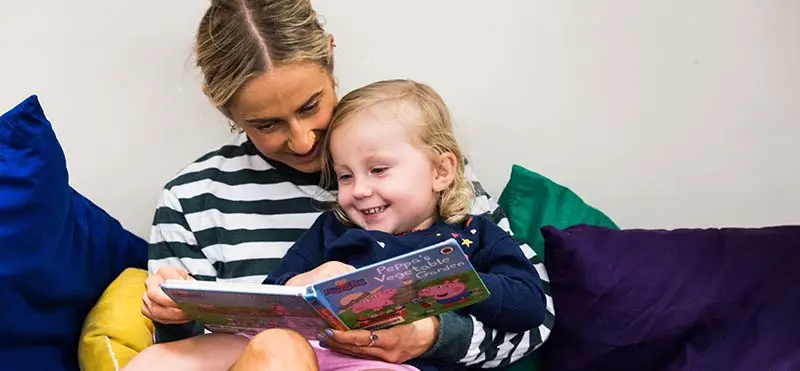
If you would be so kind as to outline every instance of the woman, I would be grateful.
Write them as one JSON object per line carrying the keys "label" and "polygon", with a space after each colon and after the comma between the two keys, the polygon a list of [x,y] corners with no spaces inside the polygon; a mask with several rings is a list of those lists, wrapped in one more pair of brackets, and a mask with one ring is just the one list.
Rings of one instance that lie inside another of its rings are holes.
{"label": "woman", "polygon": [[[164,295],[158,285],[168,278],[261,282],[299,236],[308,228],[335,197],[320,187],[319,141],[328,125],[337,100],[333,75],[335,39],[323,30],[308,0],[214,0],[199,25],[196,42],[197,63],[204,77],[203,91],[240,133],[234,141],[196,160],[165,186],[155,215],[151,238],[149,271],[142,312],[156,323],[156,345],[143,351],[126,369],[171,367],[175,369],[286,369],[315,369],[316,365],[299,365],[292,362],[310,350],[305,340],[289,330],[268,330],[249,341],[239,336],[209,338]],[[549,332],[546,327],[532,333],[510,334],[489,329],[473,318],[450,313],[376,332],[347,331],[324,342],[338,352],[397,363],[419,356],[490,367],[504,365],[534,350]],[[509,223],[477,183],[472,213],[490,213],[505,230]],[[214,351],[222,347],[233,350],[222,356]],[[543,276],[544,268],[538,263],[537,269]],[[533,257],[533,252],[527,247],[526,256]]]}

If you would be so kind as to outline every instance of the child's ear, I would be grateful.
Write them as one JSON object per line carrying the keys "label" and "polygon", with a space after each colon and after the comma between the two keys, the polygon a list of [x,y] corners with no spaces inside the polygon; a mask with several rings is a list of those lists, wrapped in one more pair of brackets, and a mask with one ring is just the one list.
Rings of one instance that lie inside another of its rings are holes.
{"label": "child's ear", "polygon": [[443,191],[449,187],[455,179],[457,164],[456,156],[450,152],[446,152],[436,157],[433,164],[434,165],[433,190],[435,192],[439,192]]}

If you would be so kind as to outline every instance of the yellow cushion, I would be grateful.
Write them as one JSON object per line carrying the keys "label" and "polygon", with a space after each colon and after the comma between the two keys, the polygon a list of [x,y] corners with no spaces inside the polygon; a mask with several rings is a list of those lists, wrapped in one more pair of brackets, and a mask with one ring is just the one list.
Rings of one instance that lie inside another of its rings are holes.
{"label": "yellow cushion", "polygon": [[96,371],[119,370],[125,365],[137,354],[153,342],[153,323],[141,314],[142,297],[145,290],[144,282],[147,276],[147,271],[140,269],[128,268],[119,275],[106,289],[94,307],[86,318],[83,326],[78,353],[80,366],[82,371]]}

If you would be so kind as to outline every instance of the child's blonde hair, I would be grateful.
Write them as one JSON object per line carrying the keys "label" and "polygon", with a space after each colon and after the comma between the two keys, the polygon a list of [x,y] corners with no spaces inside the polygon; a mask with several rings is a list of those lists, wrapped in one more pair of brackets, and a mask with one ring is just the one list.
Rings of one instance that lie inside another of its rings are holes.
{"label": "child's blonde hair", "polygon": [[[404,103],[414,108],[417,114],[418,122],[404,122],[411,126],[416,139],[430,154],[431,159],[448,152],[452,153],[456,159],[456,175],[453,182],[440,193],[437,208],[438,216],[448,223],[454,224],[463,221],[469,213],[474,195],[472,184],[465,176],[465,159],[455,137],[449,112],[441,97],[431,88],[425,84],[409,80],[388,80],[372,83],[352,91],[343,97],[335,108],[331,123],[321,144],[322,156],[322,170],[324,186],[329,187],[336,182],[333,169],[333,160],[330,151],[330,140],[332,133],[350,118],[359,113],[378,104],[395,101],[399,106]],[[334,211],[339,219],[348,224],[352,223],[338,204],[334,204]]]}

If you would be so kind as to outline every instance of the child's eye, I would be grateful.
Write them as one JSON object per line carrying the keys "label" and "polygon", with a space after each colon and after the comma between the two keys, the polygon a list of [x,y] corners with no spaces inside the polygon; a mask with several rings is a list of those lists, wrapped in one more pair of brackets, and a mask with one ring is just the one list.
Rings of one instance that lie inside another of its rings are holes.
{"label": "child's eye", "polygon": [[352,177],[352,175],[348,174],[340,174],[338,177],[338,181],[340,181],[341,182],[350,180]]}
{"label": "child's eye", "polygon": [[385,173],[388,169],[388,167],[376,167],[375,169],[374,167],[371,171],[373,174],[378,175]]}

